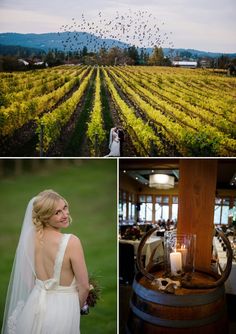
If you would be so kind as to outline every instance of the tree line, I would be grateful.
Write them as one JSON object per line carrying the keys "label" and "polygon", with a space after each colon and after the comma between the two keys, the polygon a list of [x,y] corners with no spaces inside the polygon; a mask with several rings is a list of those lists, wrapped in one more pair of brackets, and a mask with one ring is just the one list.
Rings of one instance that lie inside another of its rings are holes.
{"label": "tree line", "polygon": [[[117,47],[113,47],[109,49],[101,48],[96,52],[90,52],[85,45],[81,50],[75,51],[63,51],[55,49],[50,50],[47,52],[41,50],[24,48],[16,46],[17,50],[11,48],[7,54],[0,56],[0,71],[25,70],[29,69],[42,68],[46,66],[52,67],[67,64],[105,65],[144,65],[171,66],[171,59],[173,59],[173,53],[165,57],[162,47],[155,46],[151,53],[146,49],[138,49],[137,47],[133,46],[123,49]],[[214,59],[215,58],[208,59],[208,67],[226,69],[231,64],[236,65],[236,59],[231,59],[223,54],[221,57]],[[183,59],[187,60],[195,57],[189,52],[185,51],[176,56],[179,60]],[[22,58],[28,62],[27,67],[23,62],[19,62],[19,58]],[[197,60],[200,67],[200,59],[198,58]],[[42,61],[42,65],[38,63]]]}

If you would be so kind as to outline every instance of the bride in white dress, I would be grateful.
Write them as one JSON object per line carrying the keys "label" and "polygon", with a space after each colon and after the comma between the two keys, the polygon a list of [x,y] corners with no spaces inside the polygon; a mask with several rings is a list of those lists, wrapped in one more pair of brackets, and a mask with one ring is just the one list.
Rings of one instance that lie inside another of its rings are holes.
{"label": "bride in white dress", "polygon": [[110,133],[109,145],[110,153],[107,155],[105,156],[108,157],[110,156],[115,157],[120,156],[120,140],[118,135],[117,128],[115,127],[113,128],[111,128]]}
{"label": "bride in white dress", "polygon": [[88,274],[80,241],[76,236],[68,234],[62,234],[61,229],[68,227],[71,221],[68,205],[65,199],[58,194],[51,190],[46,190],[30,201],[25,216],[9,285],[5,309],[2,332],[4,334],[80,334],[80,305],[85,305],[89,290]]}

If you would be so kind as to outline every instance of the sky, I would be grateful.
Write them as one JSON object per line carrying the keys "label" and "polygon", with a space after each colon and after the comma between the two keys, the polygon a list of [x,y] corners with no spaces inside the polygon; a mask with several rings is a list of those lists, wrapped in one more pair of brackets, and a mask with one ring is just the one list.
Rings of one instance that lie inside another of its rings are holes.
{"label": "sky", "polygon": [[[76,22],[81,22],[82,13],[88,22],[98,22],[100,12],[102,13],[102,17],[108,20],[114,18],[117,11],[126,18],[130,10],[134,13],[148,11],[144,19],[148,21],[149,13],[151,13],[152,22],[162,25],[162,34],[171,37],[175,48],[188,48],[211,52],[236,53],[236,21],[235,17],[236,9],[236,0],[113,0],[37,0],[0,0],[0,32],[37,33],[56,32],[60,31],[60,27],[71,23],[73,17]],[[134,34],[134,29],[128,32]],[[140,19],[133,14],[138,21]],[[163,44],[163,48],[169,46]],[[152,30],[154,35],[156,31]]]}

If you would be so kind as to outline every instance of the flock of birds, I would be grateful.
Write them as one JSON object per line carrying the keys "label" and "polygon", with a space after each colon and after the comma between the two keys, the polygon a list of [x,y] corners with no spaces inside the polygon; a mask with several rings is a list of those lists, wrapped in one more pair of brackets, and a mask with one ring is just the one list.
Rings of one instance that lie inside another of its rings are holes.
{"label": "flock of birds", "polygon": [[174,44],[172,40],[172,32],[167,33],[163,31],[164,22],[159,22],[152,13],[148,13],[148,11],[132,11],[131,9],[126,13],[120,13],[116,11],[115,17],[107,19],[100,10],[98,14],[97,18],[93,20],[86,19],[84,14],[81,15],[81,18],[78,23],[75,18],[72,18],[71,24],[66,24],[61,26],[58,33],[59,36],[63,36],[62,40],[62,44],[64,51],[75,51],[82,50],[84,46],[90,51],[96,52],[103,48],[108,49],[115,46],[134,46],[141,49],[152,48],[155,46],[160,47],[174,48]]}

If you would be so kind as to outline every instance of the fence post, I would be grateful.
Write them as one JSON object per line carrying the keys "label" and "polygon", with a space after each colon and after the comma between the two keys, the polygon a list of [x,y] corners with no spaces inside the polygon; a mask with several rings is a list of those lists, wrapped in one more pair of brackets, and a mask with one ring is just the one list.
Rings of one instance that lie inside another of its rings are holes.
{"label": "fence post", "polygon": [[44,146],[43,148],[44,144],[43,146],[44,143],[43,142],[44,137],[43,139],[44,135],[44,124],[40,124],[40,157],[43,157],[43,152]]}

